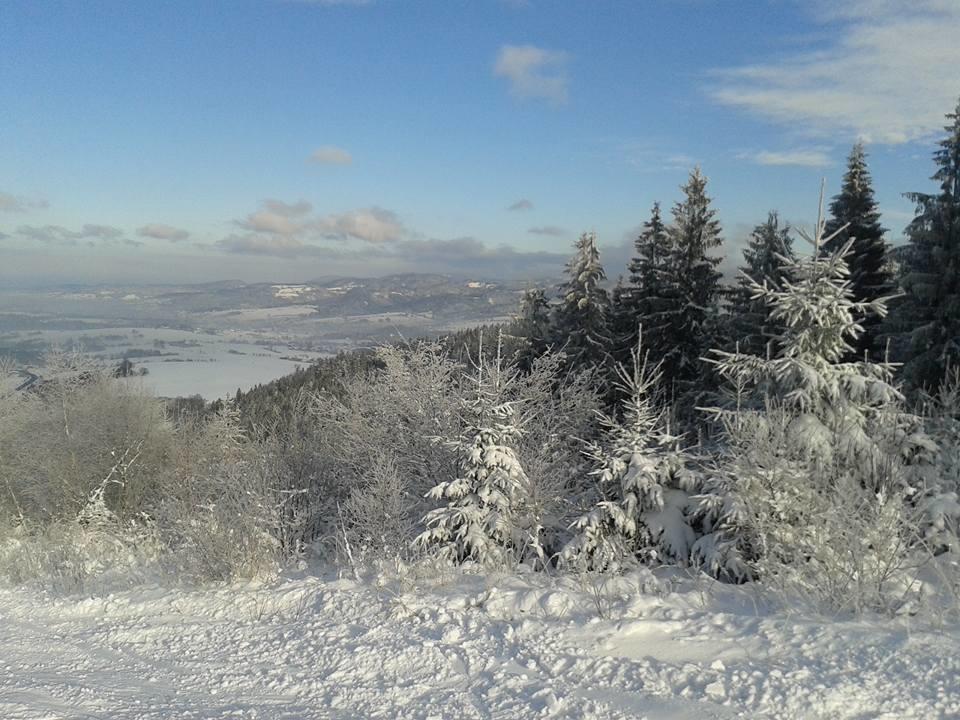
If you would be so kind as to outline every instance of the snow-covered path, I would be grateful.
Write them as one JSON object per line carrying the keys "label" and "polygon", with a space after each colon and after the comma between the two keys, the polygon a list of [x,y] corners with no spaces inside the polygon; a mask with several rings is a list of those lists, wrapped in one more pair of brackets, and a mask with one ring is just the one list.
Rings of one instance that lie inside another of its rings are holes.
{"label": "snow-covered path", "polygon": [[572,584],[461,576],[454,582],[425,591],[305,576],[262,587],[238,586],[208,590],[137,589],[95,599],[39,599],[23,590],[0,592],[0,716],[6,720],[53,718],[418,718],[756,718],[960,718],[960,663],[957,631],[909,632],[903,625],[873,621],[827,624],[749,613],[745,603],[707,601],[695,590],[646,596],[621,585],[602,599]]}

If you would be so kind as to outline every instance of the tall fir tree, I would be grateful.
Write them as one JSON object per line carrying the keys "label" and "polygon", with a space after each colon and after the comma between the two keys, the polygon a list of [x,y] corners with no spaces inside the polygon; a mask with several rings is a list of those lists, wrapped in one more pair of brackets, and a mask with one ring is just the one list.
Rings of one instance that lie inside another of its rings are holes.
{"label": "tall fir tree", "polygon": [[663,318],[659,315],[668,304],[666,299],[672,295],[664,275],[670,258],[670,236],[662,219],[659,201],[652,206],[650,219],[644,224],[641,232],[634,242],[635,252],[628,265],[629,276],[627,281],[616,295],[613,303],[615,320],[614,347],[614,357],[618,362],[629,363],[632,351],[638,340],[638,329],[642,324],[645,346],[653,350],[655,358],[662,354],[658,329],[663,325]]}
{"label": "tall fir tree", "polygon": [[519,352],[518,363],[522,370],[529,370],[536,359],[545,353],[549,345],[550,337],[550,306],[544,290],[540,288],[532,288],[525,291],[522,300],[519,314],[514,325],[517,335],[523,339],[524,344]]}
{"label": "tall fir tree", "polygon": [[913,193],[906,194],[917,206],[916,216],[906,229],[910,244],[903,281],[906,298],[897,306],[895,325],[903,334],[906,346],[904,375],[908,385],[934,389],[944,377],[948,368],[960,366],[960,101],[955,109],[946,116],[950,122],[945,128],[947,134],[933,156],[937,169],[931,179],[939,183],[940,190],[937,194]]}
{"label": "tall fir tree", "polygon": [[670,252],[663,269],[663,307],[654,314],[658,320],[650,325],[657,345],[661,356],[653,358],[663,361],[664,379],[666,385],[688,410],[696,403],[709,369],[701,359],[715,344],[718,334],[720,300],[722,296],[721,274],[717,268],[723,258],[708,254],[722,245],[720,226],[706,190],[707,179],[697,166],[682,189],[685,197],[672,209],[673,223],[668,230]]}
{"label": "tall fir tree", "polygon": [[[883,237],[886,231],[881,225],[878,207],[874,197],[871,177],[866,160],[867,156],[862,143],[857,142],[851,150],[841,190],[830,203],[830,217],[826,224],[825,233],[833,239],[821,249],[826,253],[832,253],[853,241],[850,254],[845,258],[850,270],[849,282],[853,300],[859,302],[892,295],[894,284],[887,258],[888,249]],[[854,350],[848,359],[862,359],[865,353],[877,357],[883,354],[883,348],[877,347],[880,319],[875,316],[864,318],[863,332],[853,342]]]}
{"label": "tall fir tree", "polygon": [[595,233],[583,233],[575,245],[576,253],[566,266],[568,278],[560,287],[560,302],[554,309],[551,326],[551,334],[554,346],[563,349],[567,356],[569,366],[580,368],[590,366],[600,367],[607,365],[610,342],[609,316],[610,304],[608,293],[601,285],[606,276],[600,260]]}
{"label": "tall fir tree", "polygon": [[766,221],[755,227],[743,252],[745,264],[739,268],[741,275],[731,293],[730,314],[730,343],[732,347],[738,346],[741,352],[753,355],[764,355],[769,343],[784,330],[782,322],[776,322],[769,317],[769,308],[763,298],[757,296],[753,281],[765,282],[774,289],[782,289],[786,274],[785,266],[794,260],[790,227],[781,225],[777,212],[771,210]]}

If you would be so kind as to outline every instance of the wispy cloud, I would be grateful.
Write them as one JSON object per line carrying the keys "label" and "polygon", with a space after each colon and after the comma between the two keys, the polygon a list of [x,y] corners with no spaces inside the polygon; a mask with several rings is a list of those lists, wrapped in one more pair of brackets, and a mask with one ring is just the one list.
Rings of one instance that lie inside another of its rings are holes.
{"label": "wispy cloud", "polygon": [[519,200],[508,206],[507,211],[525,211],[533,209],[534,205],[530,200],[524,198]]}
{"label": "wispy cloud", "polygon": [[353,160],[352,156],[347,150],[333,146],[322,146],[313,151],[308,159],[312,164],[329,165],[351,165]]}
{"label": "wispy cloud", "polygon": [[0,212],[26,212],[33,209],[47,209],[48,203],[44,200],[33,200],[12,195],[8,193],[0,192]]}
{"label": "wispy cloud", "polygon": [[94,224],[85,224],[78,230],[73,230],[57,225],[36,226],[26,225],[19,226],[14,234],[22,240],[37,242],[52,245],[77,245],[79,240],[113,242],[119,240],[123,235],[123,231],[113,226]]}
{"label": "wispy cloud", "polygon": [[228,236],[217,243],[217,248],[230,254],[279,257],[289,259],[302,258],[306,260],[318,258],[355,267],[372,267],[389,268],[394,271],[444,272],[476,277],[522,277],[553,276],[560,272],[567,258],[565,254],[544,252],[521,252],[509,246],[490,246],[478,239],[470,236],[447,239],[427,238],[413,238],[387,244],[365,244],[353,247],[341,246],[335,247],[319,246],[294,238],[247,233]]}
{"label": "wispy cloud", "polygon": [[567,55],[561,52],[548,50],[531,45],[514,46],[505,44],[499,51],[494,67],[494,76],[507,78],[513,95],[519,98],[545,99],[558,104],[566,103],[568,97],[568,80],[565,70]]}
{"label": "wispy cloud", "polygon": [[531,234],[560,237],[567,234],[566,230],[557,226],[549,225],[545,226],[530,227],[527,232]]}
{"label": "wispy cloud", "polygon": [[837,39],[825,49],[785,56],[776,61],[717,70],[709,94],[720,103],[740,108],[805,134],[823,136],[839,133],[860,137],[870,142],[896,144],[925,138],[941,129],[944,114],[954,108],[960,86],[957,69],[960,65],[960,4],[952,0],[917,0],[911,3],[890,2],[886,0],[854,0],[839,5],[815,4],[821,20],[835,27]]}
{"label": "wispy cloud", "polygon": [[769,166],[825,167],[832,164],[831,157],[823,150],[791,150],[789,151],[763,151],[748,153],[741,153],[737,157],[760,165]]}
{"label": "wispy cloud", "polygon": [[177,242],[188,239],[191,235],[188,231],[164,224],[160,223],[150,223],[139,228],[137,231],[138,236],[166,240],[172,242]]}

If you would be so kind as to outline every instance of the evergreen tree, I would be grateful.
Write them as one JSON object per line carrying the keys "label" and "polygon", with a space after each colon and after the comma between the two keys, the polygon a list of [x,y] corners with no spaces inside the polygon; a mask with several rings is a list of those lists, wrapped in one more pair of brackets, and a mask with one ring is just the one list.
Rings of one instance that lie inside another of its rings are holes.
{"label": "evergreen tree", "polygon": [[[833,239],[824,245],[822,252],[832,253],[843,247],[852,239],[852,246],[846,261],[850,270],[850,283],[853,301],[861,302],[893,294],[893,280],[887,260],[888,248],[882,237],[886,231],[881,225],[863,144],[858,141],[851,151],[841,190],[833,199],[830,205],[831,217],[826,221],[825,234]],[[872,316],[863,319],[863,332],[852,342],[854,349],[849,359],[862,359],[865,354],[882,354],[884,349],[875,347],[881,318]]]}
{"label": "evergreen tree", "polygon": [[638,340],[638,329],[642,324],[645,344],[658,358],[662,353],[659,332],[662,328],[664,320],[660,315],[671,295],[665,274],[670,258],[670,236],[662,220],[659,202],[654,202],[650,218],[635,241],[635,254],[628,265],[629,279],[613,302],[617,331],[614,336],[615,358],[618,362],[629,363],[631,353]]}
{"label": "evergreen tree", "polygon": [[634,308],[633,289],[624,282],[624,277],[620,276],[610,296],[610,306],[608,322],[608,330],[611,344],[609,350],[611,358],[616,364],[623,361],[624,348],[628,346],[630,337],[636,334],[637,315]]}
{"label": "evergreen tree", "polygon": [[935,388],[945,375],[948,367],[960,365],[960,101],[957,108],[946,117],[952,122],[945,128],[947,133],[933,157],[938,169],[931,178],[939,183],[940,190],[938,194],[911,193],[906,195],[917,204],[916,216],[906,229],[910,244],[910,252],[906,254],[906,272],[903,281],[906,297],[898,306],[895,326],[903,332],[910,350],[905,369],[905,377],[908,383],[916,387]]}
{"label": "evergreen tree", "polygon": [[596,570],[615,569],[625,560],[637,559],[656,562],[687,562],[695,536],[692,526],[695,507],[690,495],[699,482],[697,476],[687,468],[686,457],[679,447],[679,439],[669,432],[666,415],[656,396],[660,376],[659,367],[649,367],[639,342],[631,354],[631,370],[618,366],[619,391],[622,398],[619,415],[601,415],[602,439],[588,444],[586,454],[595,464],[594,474],[605,499],[574,523],[575,536],[561,552],[561,560],[565,563]]}
{"label": "evergreen tree", "polygon": [[775,357],[714,351],[718,372],[736,391],[736,402],[712,411],[724,428],[727,449],[703,499],[705,536],[699,540],[693,552],[716,574],[739,579],[767,573],[832,602],[859,602],[867,591],[879,599],[891,568],[904,561],[911,531],[907,505],[924,494],[924,478],[936,448],[923,433],[918,418],[901,411],[902,396],[892,385],[893,365],[882,362],[844,360],[861,331],[863,315],[885,313],[885,300],[856,301],[852,296],[845,256],[852,251],[853,240],[831,253],[821,252],[825,224],[818,219],[813,256],[790,261],[785,268],[790,280],[779,288],[753,281],[752,291],[769,305],[771,319],[782,326]]}
{"label": "evergreen tree", "polygon": [[771,210],[765,223],[755,226],[744,252],[745,265],[739,268],[741,275],[736,286],[731,293],[730,320],[731,340],[738,345],[741,352],[754,355],[765,355],[768,344],[783,331],[782,323],[773,323],[769,317],[769,308],[762,297],[756,297],[753,285],[753,279],[780,290],[786,278],[784,266],[794,260],[789,227],[780,225],[778,214]]}
{"label": "evergreen tree", "polygon": [[476,396],[463,403],[463,429],[460,437],[446,443],[459,455],[460,474],[455,480],[439,482],[427,495],[435,500],[447,500],[447,505],[429,511],[422,520],[428,528],[416,538],[415,545],[423,548],[436,547],[440,555],[455,562],[471,559],[487,565],[504,567],[529,557],[544,561],[541,541],[542,527],[530,511],[531,483],[518,458],[517,447],[522,431],[516,421],[515,403],[504,401],[505,389],[513,377],[503,377],[499,350],[493,368],[482,362],[482,347],[475,374]]}
{"label": "evergreen tree", "polygon": [[576,253],[566,266],[568,280],[560,286],[560,302],[553,312],[552,335],[554,346],[566,352],[570,367],[581,368],[590,366],[599,367],[606,364],[610,345],[609,315],[610,307],[608,294],[601,284],[606,276],[601,264],[595,233],[583,233],[575,245]]}
{"label": "evergreen tree", "polygon": [[708,370],[700,360],[714,345],[718,334],[719,306],[722,293],[721,274],[717,268],[722,259],[707,254],[722,244],[719,223],[706,190],[707,179],[697,166],[682,189],[685,197],[673,207],[673,223],[668,230],[670,253],[665,262],[663,308],[654,314],[658,321],[651,324],[663,364],[665,383],[681,401],[681,410],[689,410],[702,390]]}
{"label": "evergreen tree", "polygon": [[522,370],[528,370],[532,367],[535,360],[546,352],[549,346],[550,332],[550,308],[544,290],[539,288],[533,288],[525,291],[523,296],[519,315],[515,324],[516,334],[525,340],[525,344],[518,353],[518,362]]}

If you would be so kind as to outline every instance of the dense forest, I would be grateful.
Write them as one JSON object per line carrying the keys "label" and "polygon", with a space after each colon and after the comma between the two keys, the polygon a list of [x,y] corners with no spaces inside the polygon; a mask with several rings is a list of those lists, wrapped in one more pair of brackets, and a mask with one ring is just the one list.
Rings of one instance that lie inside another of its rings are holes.
{"label": "dense forest", "polygon": [[960,104],[934,154],[936,193],[909,193],[917,212],[905,231],[908,244],[896,253],[888,246],[863,144],[853,146],[841,185],[810,233],[786,227],[774,210],[751,233],[737,281],[726,285],[719,269],[724,235],[702,171],[694,168],[670,212],[654,203],[623,277],[609,284],[593,233],[579,237],[562,286],[528,291],[513,323],[333,357],[223,402],[182,401],[166,407],[74,354],[51,355],[43,386],[0,398],[0,573],[10,581],[78,588],[102,573],[162,572],[180,579],[208,580],[269,573],[310,553],[343,564],[438,557],[450,562],[575,572],[615,572],[637,564],[681,566],[736,583],[755,581],[833,609],[893,611],[920,599],[919,573],[937,567],[944,588],[959,591],[960,442]]}

